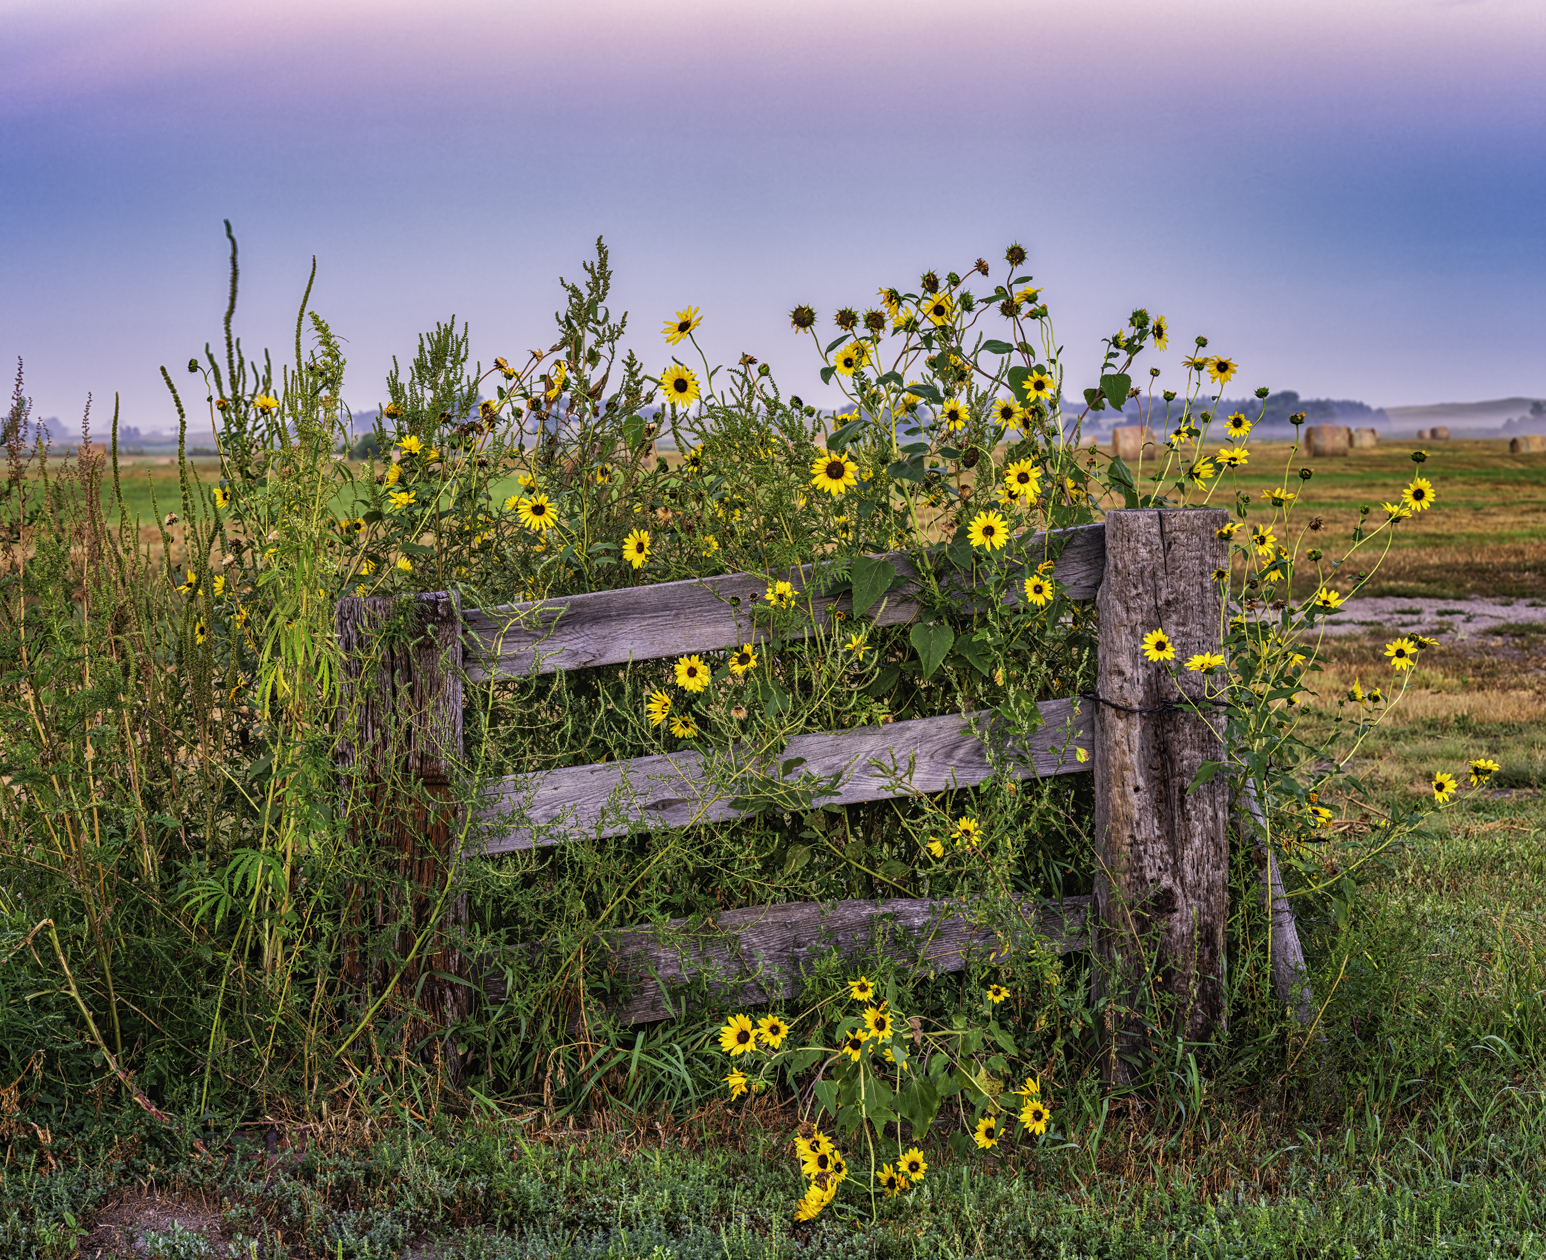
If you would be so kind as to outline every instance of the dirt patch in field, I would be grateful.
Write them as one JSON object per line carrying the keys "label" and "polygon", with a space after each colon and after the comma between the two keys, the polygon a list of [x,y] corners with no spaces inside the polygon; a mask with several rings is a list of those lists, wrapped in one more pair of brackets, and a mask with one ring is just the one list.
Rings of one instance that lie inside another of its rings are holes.
{"label": "dirt patch in field", "polygon": [[226,1240],[220,1207],[214,1201],[182,1194],[162,1193],[152,1188],[148,1190],[130,1190],[94,1216],[91,1230],[79,1243],[78,1255],[85,1260],[114,1257],[144,1257],[151,1254],[147,1236],[174,1237],[183,1232],[200,1235],[208,1241],[211,1254],[224,1254]]}

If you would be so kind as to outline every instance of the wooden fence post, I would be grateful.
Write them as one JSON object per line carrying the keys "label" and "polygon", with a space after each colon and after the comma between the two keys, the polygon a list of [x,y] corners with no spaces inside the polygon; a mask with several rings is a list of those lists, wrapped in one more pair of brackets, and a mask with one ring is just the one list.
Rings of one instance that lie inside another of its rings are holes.
{"label": "wooden fence post", "polygon": [[[1185,671],[1183,662],[1193,654],[1221,650],[1223,590],[1213,574],[1227,564],[1227,543],[1216,534],[1229,518],[1224,509],[1113,510],[1106,515],[1105,573],[1098,597],[1099,634],[1093,752],[1096,854],[1095,900],[1096,980],[1121,1008],[1144,1009],[1157,998],[1173,1011],[1171,1028],[1193,1041],[1204,1039],[1227,1019],[1224,975],[1229,845],[1227,775],[1187,792],[1203,761],[1223,761],[1222,716],[1197,715],[1170,706],[1181,698],[1170,672],[1179,669],[1181,687],[1190,698],[1203,699],[1205,676]],[[1127,1085],[1143,1035],[1139,1021],[1114,1022],[1102,1075],[1113,1086]],[[1164,630],[1175,650],[1175,661],[1153,664],[1142,655],[1141,640],[1151,631]]]}
{"label": "wooden fence post", "polygon": [[[397,888],[378,884],[374,905],[355,904],[352,927],[364,930],[400,925],[391,948],[396,961],[380,958],[367,976],[366,951],[357,934],[344,956],[344,977],[380,992],[395,977],[399,996],[417,995],[422,1017],[407,1022],[407,1036],[414,1042],[432,1028],[445,1028],[470,1011],[470,990],[464,982],[470,971],[454,940],[453,926],[466,921],[466,896],[449,884],[459,857],[455,850],[460,833],[452,778],[462,753],[462,638],[459,602],[455,591],[417,595],[408,632],[384,642],[380,634],[399,602],[391,597],[348,597],[338,602],[334,620],[343,658],[340,718],[346,725],[339,753],[340,767],[358,772],[352,787],[350,838],[384,876],[395,877]],[[460,1061],[447,1045],[444,1069],[453,1080],[459,1077]],[[400,967],[422,935],[426,937],[415,958]]]}

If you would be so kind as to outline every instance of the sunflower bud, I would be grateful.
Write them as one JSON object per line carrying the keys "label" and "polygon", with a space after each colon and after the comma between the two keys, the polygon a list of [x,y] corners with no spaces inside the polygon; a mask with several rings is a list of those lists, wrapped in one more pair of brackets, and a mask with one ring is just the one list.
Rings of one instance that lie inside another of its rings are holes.
{"label": "sunflower bud", "polygon": [[1290,422],[1296,426],[1301,425],[1305,422],[1306,417],[1306,413],[1302,412],[1295,412],[1290,417]]}
{"label": "sunflower bud", "polygon": [[1312,548],[1307,551],[1306,555],[1309,560],[1313,562],[1317,562],[1322,558],[1323,553],[1320,549]]}
{"label": "sunflower bud", "polygon": [[799,305],[792,310],[790,314],[791,323],[797,331],[806,331],[812,328],[816,321],[816,315],[813,309],[807,305]]}
{"label": "sunflower bud", "polygon": [[1177,396],[1176,391],[1166,390],[1162,395],[1165,401],[1169,402],[1174,401]]}
{"label": "sunflower bud", "polygon": [[789,404],[794,410],[800,410],[804,405],[802,398],[797,395],[790,395]]}
{"label": "sunflower bud", "polygon": [[1269,396],[1270,391],[1268,387],[1260,387],[1255,390],[1255,397],[1264,401]]}
{"label": "sunflower bud", "polygon": [[770,365],[763,363],[758,366],[757,372],[760,377],[768,377],[771,373]]}
{"label": "sunflower bud", "polygon": [[858,313],[854,309],[845,307],[840,309],[834,317],[834,322],[842,331],[850,332],[857,326],[859,319]]}
{"label": "sunflower bud", "polygon": [[1151,377],[1158,377],[1161,373],[1161,369],[1157,367],[1152,367],[1149,369]]}
{"label": "sunflower bud", "polygon": [[1206,347],[1208,343],[1208,339],[1204,336],[1199,335],[1195,339],[1195,343],[1198,348],[1202,348]]}
{"label": "sunflower bud", "polygon": [[1027,252],[1019,243],[1014,243],[1006,250],[1005,257],[1012,267],[1019,267],[1026,261]]}
{"label": "sunflower bud", "polygon": [[188,365],[188,370],[190,374],[196,374],[198,371],[198,362],[196,358],[190,358]]}
{"label": "sunflower bud", "polygon": [[1426,461],[1427,457],[1426,451],[1418,450],[1411,453],[1411,458],[1414,463],[1422,463]]}
{"label": "sunflower bud", "polygon": [[1313,475],[1313,470],[1307,467],[1302,467],[1299,471],[1298,475],[1302,481],[1308,481]]}

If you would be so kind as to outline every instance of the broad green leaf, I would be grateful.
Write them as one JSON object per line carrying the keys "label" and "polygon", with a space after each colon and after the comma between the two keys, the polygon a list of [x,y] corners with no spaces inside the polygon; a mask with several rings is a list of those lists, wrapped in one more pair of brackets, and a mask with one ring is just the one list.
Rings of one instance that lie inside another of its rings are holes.
{"label": "broad green leaf", "polygon": [[1007,355],[1013,351],[1013,345],[993,338],[984,342],[981,348],[983,352],[998,355]]}
{"label": "broad green leaf", "polygon": [[636,415],[631,415],[624,420],[622,430],[625,441],[629,447],[637,447],[644,442],[646,422],[642,416]]}
{"label": "broad green leaf", "polygon": [[825,354],[829,355],[838,348],[851,340],[851,334],[845,332],[830,343],[825,349]]}
{"label": "broad green leaf", "polygon": [[814,1092],[826,1110],[835,1117],[839,1117],[838,1091],[839,1087],[837,1082],[829,1080],[815,1082]]}
{"label": "broad green leaf", "polygon": [[928,625],[918,624],[912,627],[909,636],[909,641],[917,652],[922,668],[922,675],[925,679],[932,675],[949,651],[955,640],[954,632],[945,624]]}
{"label": "broad green leaf", "polygon": [[972,637],[963,636],[957,640],[955,647],[958,653],[963,657],[985,678],[992,675],[993,659],[990,648],[985,644]]}
{"label": "broad green leaf", "polygon": [[1100,389],[1114,410],[1122,410],[1131,387],[1131,377],[1123,372],[1115,374],[1103,374],[1100,379]]}
{"label": "broad green leaf", "polygon": [[1203,785],[1211,783],[1219,771],[1225,767],[1223,762],[1212,760],[1205,760],[1201,764],[1186,790],[1188,794]]}
{"label": "broad green leaf", "polygon": [[860,416],[836,429],[828,440],[828,448],[834,451],[841,451],[869,422],[867,416]]}
{"label": "broad green leaf", "polygon": [[1031,374],[1030,370],[1019,365],[1009,368],[1006,379],[1017,400],[1023,404],[1031,401],[1029,394],[1025,387],[1025,383]]}
{"label": "broad green leaf", "polygon": [[887,560],[860,555],[852,563],[851,574],[854,616],[862,616],[888,591],[897,575],[896,567]]}
{"label": "broad green leaf", "polygon": [[1137,490],[1130,470],[1119,456],[1114,456],[1107,468],[1111,481],[1121,489],[1126,508],[1135,508],[1139,506]]}

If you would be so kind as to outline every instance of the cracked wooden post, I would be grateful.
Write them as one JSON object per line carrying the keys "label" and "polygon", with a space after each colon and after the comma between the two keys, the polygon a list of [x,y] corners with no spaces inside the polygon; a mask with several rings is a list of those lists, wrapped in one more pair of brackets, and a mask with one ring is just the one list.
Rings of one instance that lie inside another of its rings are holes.
{"label": "cracked wooden post", "polygon": [[[372,901],[352,906],[343,964],[345,978],[380,993],[427,929],[428,937],[396,981],[399,999],[411,1003],[415,992],[422,1016],[406,1022],[407,1035],[415,1041],[433,1029],[450,1027],[470,1010],[469,966],[455,944],[455,926],[466,921],[466,896],[450,885],[459,856],[455,851],[461,831],[452,778],[462,753],[462,643],[459,601],[454,591],[415,596],[408,626],[386,638],[380,633],[394,617],[399,600],[389,597],[342,598],[334,618],[342,655],[339,766],[349,772],[344,788],[351,794],[349,837],[355,850],[368,856],[378,877]],[[388,956],[377,956],[371,967],[361,932],[397,926]],[[461,1066],[452,1046],[444,1045],[445,1071],[454,1081]]]}
{"label": "cracked wooden post", "polygon": [[[1105,575],[1097,598],[1099,633],[1093,751],[1097,869],[1095,883],[1096,986],[1116,1004],[1102,1075],[1113,1088],[1130,1084],[1143,1049],[1143,1016],[1192,1041],[1202,1041],[1227,1021],[1224,975],[1229,845],[1227,774],[1219,773],[1208,784],[1186,791],[1204,761],[1223,761],[1222,716],[1201,716],[1168,706],[1181,698],[1171,674],[1178,670],[1185,695],[1202,700],[1206,678],[1183,667],[1192,654],[1222,650],[1222,589],[1212,575],[1227,564],[1227,543],[1216,535],[1229,518],[1223,509],[1115,510],[1106,515]],[[1143,656],[1142,639],[1153,630],[1163,630],[1175,650],[1175,660],[1153,664]]]}

